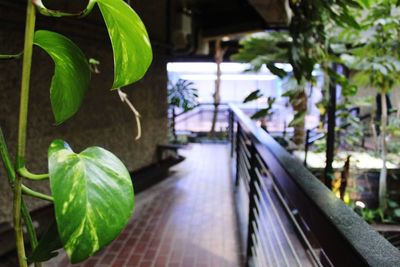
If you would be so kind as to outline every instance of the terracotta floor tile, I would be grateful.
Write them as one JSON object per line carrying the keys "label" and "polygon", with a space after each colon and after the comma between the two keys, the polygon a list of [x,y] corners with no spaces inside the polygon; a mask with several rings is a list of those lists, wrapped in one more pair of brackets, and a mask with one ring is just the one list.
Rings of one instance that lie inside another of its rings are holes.
{"label": "terracotta floor tile", "polygon": [[132,254],[127,263],[128,266],[137,266],[140,262],[143,256],[144,255],[138,254]]}
{"label": "terracotta floor tile", "polygon": [[118,260],[114,261],[114,262],[112,266],[113,267],[121,267],[125,266],[125,262],[127,261],[124,260]]}
{"label": "terracotta floor tile", "polygon": [[108,264],[112,264],[113,260],[117,257],[115,255],[109,254],[110,255],[106,255],[101,259],[101,263]]}
{"label": "terracotta floor tile", "polygon": [[86,267],[95,267],[98,262],[98,260],[96,259],[89,259],[88,262],[87,260],[83,266]]}

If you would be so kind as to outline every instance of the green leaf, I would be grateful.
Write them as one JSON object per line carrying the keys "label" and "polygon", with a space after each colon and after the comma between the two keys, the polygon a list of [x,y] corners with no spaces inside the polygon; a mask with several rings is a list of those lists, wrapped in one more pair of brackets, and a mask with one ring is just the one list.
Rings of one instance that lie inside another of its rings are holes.
{"label": "green leaf", "polygon": [[127,4],[121,0],[95,0],[98,4],[101,12],[105,21],[110,37],[113,49],[114,57],[114,82],[113,87],[114,89],[129,85],[139,80],[144,76],[150,65],[152,60],[152,51],[150,41],[145,26],[135,11]]}
{"label": "green leaf", "polygon": [[305,121],[305,116],[306,118],[307,111],[303,111],[296,113],[293,120],[290,122],[289,127],[293,127],[297,126],[301,124]]}
{"label": "green leaf", "polygon": [[45,262],[58,255],[58,252],[55,251],[63,247],[59,236],[57,228],[57,223],[53,222],[45,234],[44,234],[39,243],[32,253],[28,258],[29,263],[30,262]]}
{"label": "green leaf", "polygon": [[266,109],[262,109],[257,112],[253,115],[252,114],[251,119],[257,120],[258,119],[263,118],[270,114],[270,112],[271,108],[264,108]]}
{"label": "green leaf", "polygon": [[243,102],[243,103],[247,103],[258,99],[263,96],[261,92],[260,93],[260,89],[258,89],[252,92],[247,96]]}
{"label": "green leaf", "polygon": [[283,92],[282,97],[288,97],[292,99],[292,98],[296,98],[300,92],[301,92],[305,89],[302,89],[299,87],[296,88],[288,90],[284,93]]}
{"label": "green leaf", "polygon": [[271,73],[277,76],[282,79],[283,78],[287,76],[288,75],[286,71],[282,69],[275,66],[275,64],[271,63],[266,65],[268,69],[269,69]]}
{"label": "green leaf", "polygon": [[64,247],[73,264],[83,261],[103,248],[116,238],[127,223],[132,214],[134,205],[134,194],[130,174],[121,161],[111,153],[99,147],[91,147],[78,154],[73,152],[66,142],[60,140],[54,140],[50,146],[49,151],[49,169],[51,190],[54,198],[55,213],[59,233]]}
{"label": "green leaf", "polygon": [[387,203],[390,208],[394,209],[399,207],[399,204],[395,201],[391,200],[387,200]]}
{"label": "green leaf", "polygon": [[353,17],[347,13],[342,13],[339,17],[340,20],[345,23],[349,26],[355,29],[360,29],[360,25],[357,22],[354,17]]}
{"label": "green leaf", "polygon": [[394,215],[396,218],[400,218],[400,209],[395,209],[394,211]]}
{"label": "green leaf", "polygon": [[91,75],[88,61],[82,51],[69,39],[57,33],[43,30],[40,30],[35,33],[34,40],[34,44],[40,47],[48,53],[55,63],[55,72],[51,82],[50,93],[51,104],[54,116],[57,124],[61,123],[73,116],[78,110],[81,105],[90,82]]}
{"label": "green leaf", "polygon": [[348,85],[346,86],[342,86],[342,92],[345,97],[351,97],[356,95],[358,91],[358,87],[354,85]]}

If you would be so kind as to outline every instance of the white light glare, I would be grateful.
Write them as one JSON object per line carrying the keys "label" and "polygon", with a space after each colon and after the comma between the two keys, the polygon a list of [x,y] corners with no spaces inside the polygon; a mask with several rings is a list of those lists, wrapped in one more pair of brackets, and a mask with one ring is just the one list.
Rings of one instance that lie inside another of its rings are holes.
{"label": "white light glare", "polygon": [[360,201],[356,201],[355,204],[356,206],[362,208],[363,210],[366,206],[365,203],[364,203]]}

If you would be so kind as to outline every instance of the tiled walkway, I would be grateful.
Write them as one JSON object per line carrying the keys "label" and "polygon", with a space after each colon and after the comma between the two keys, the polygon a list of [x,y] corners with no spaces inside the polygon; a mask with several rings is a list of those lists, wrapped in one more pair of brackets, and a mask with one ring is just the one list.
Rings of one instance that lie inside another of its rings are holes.
{"label": "tiled walkway", "polygon": [[[176,267],[240,267],[239,250],[239,245],[228,166],[228,148],[224,145],[194,145],[186,150],[182,150],[182,154],[188,158],[184,162],[172,169],[172,176],[160,184],[142,193],[137,196],[135,213],[130,223],[120,236],[106,249],[83,264],[74,266],[101,266]],[[53,264],[48,266],[68,266],[66,257],[58,264]]]}

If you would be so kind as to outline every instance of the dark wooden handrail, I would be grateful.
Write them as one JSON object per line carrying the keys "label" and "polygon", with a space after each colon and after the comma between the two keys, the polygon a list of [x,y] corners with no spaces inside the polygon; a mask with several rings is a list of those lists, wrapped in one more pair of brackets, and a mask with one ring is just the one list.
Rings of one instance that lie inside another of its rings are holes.
{"label": "dark wooden handrail", "polygon": [[[300,161],[290,154],[273,139],[268,133],[258,126],[235,105],[230,105],[230,116],[232,123],[232,135],[245,135],[251,142],[250,147],[254,148],[257,157],[261,158],[286,202],[293,212],[312,234],[314,240],[327,258],[329,263],[323,261],[322,266],[368,266],[400,266],[400,251],[393,246],[339,199],[307,169],[303,165]],[[253,197],[250,192],[249,199]],[[250,206],[250,213],[253,208]],[[250,169],[249,174],[253,173]],[[236,158],[235,162],[239,162]]]}

